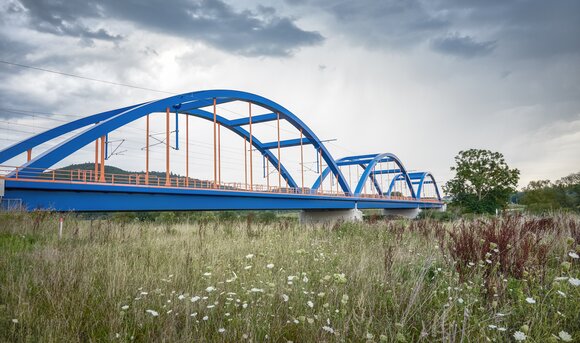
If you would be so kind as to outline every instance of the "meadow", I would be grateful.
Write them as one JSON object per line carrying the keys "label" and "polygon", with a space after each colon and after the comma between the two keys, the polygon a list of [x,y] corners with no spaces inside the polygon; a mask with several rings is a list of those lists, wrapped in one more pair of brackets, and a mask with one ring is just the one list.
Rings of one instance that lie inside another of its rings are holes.
{"label": "meadow", "polygon": [[517,215],[463,219],[446,222],[429,218],[412,221],[374,217],[363,223],[339,223],[331,225],[301,226],[292,217],[261,220],[255,217],[201,218],[146,221],[119,218],[89,219],[71,214],[65,216],[63,236],[58,238],[58,214],[42,212],[28,213],[0,213],[0,341],[31,342],[149,341],[288,342],[507,342],[514,341],[543,342],[580,341],[580,220],[579,216],[559,214],[545,217]]}

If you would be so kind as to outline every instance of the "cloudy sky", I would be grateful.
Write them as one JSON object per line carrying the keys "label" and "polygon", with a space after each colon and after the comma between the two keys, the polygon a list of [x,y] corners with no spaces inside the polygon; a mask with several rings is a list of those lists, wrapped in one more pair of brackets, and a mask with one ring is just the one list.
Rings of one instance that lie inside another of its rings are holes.
{"label": "cloudy sky", "polygon": [[[521,187],[536,179],[557,179],[580,169],[580,1],[452,1],[372,1],[288,0],[284,1],[160,0],[136,1],[0,0],[0,147],[77,117],[182,92],[218,88],[237,89],[256,93],[276,101],[300,116],[322,139],[336,139],[328,145],[335,158],[356,153],[395,152],[411,170],[430,170],[442,183],[453,176],[449,168],[459,150],[481,147],[504,153],[509,164],[521,170]],[[133,170],[143,170],[143,122],[136,123],[111,135],[111,141],[126,139],[107,163]],[[203,178],[210,174],[211,149],[207,123],[193,122],[191,128],[194,139],[190,146],[198,155],[192,166]],[[224,134],[225,177],[237,181],[243,160],[243,143]],[[90,161],[92,149],[90,145],[63,163]],[[21,65],[133,86],[127,87],[12,65]],[[158,146],[157,161],[161,170],[163,163],[162,148]],[[238,109],[219,108],[233,116],[241,115]],[[173,162],[175,172],[183,172],[183,164]],[[180,161],[183,149],[174,152],[174,161]],[[283,134],[290,139],[294,133],[287,127]],[[262,176],[260,158],[255,169]],[[264,126],[265,136],[275,128]],[[10,163],[21,163],[21,156]]]}

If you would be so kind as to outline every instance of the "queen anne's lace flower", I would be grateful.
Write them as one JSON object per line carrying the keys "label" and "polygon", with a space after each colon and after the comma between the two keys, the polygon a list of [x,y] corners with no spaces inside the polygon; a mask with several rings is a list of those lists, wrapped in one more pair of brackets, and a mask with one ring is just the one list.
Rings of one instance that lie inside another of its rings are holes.
{"label": "queen anne's lace flower", "polygon": [[153,317],[157,317],[159,314],[158,312],[150,309],[149,309],[144,312],[146,312],[153,316]]}
{"label": "queen anne's lace flower", "polygon": [[529,297],[525,299],[527,303],[531,304],[535,304],[536,303],[535,299],[531,298],[533,297]]}
{"label": "queen anne's lace flower", "polygon": [[527,336],[522,332],[520,331],[516,331],[513,335],[513,336],[516,341],[522,341],[526,340]]}
{"label": "queen anne's lace flower", "polygon": [[560,331],[559,333],[559,337],[562,341],[566,342],[570,342],[572,341],[572,337],[568,332],[564,331]]}

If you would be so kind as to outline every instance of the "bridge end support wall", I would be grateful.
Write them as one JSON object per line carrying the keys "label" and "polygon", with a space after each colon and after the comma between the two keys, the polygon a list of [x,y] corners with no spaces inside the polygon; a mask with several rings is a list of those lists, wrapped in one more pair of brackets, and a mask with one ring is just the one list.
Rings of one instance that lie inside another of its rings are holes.
{"label": "bridge end support wall", "polygon": [[300,212],[300,224],[313,224],[330,223],[340,221],[347,221],[351,222],[356,221],[362,221],[363,215],[361,210],[355,209],[343,209],[339,210],[304,210]]}
{"label": "bridge end support wall", "polygon": [[383,215],[394,215],[412,219],[416,218],[422,210],[419,208],[412,208],[408,209],[383,209]]}

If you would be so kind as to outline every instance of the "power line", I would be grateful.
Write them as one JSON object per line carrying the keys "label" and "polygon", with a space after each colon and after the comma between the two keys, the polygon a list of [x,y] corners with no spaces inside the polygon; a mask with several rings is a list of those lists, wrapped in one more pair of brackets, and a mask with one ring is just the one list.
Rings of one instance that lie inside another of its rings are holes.
{"label": "power line", "polygon": [[178,93],[166,91],[153,89],[149,88],[126,84],[109,81],[87,77],[79,75],[68,73],[37,67],[16,63],[0,60],[0,63],[13,66],[40,71],[76,78],[97,82],[113,85],[120,86],[149,91],[173,95]]}
{"label": "power line", "polygon": [[[178,94],[178,93],[160,90],[127,84],[120,83],[104,80],[58,71],[37,67],[1,60],[0,59],[0,63],[8,65],[13,66],[34,70],[51,73],[64,76],[108,84],[112,85],[125,87],[167,94],[174,95]],[[221,109],[240,116],[244,117],[245,115],[220,106],[216,106]],[[35,113],[32,111],[18,110],[12,109],[3,109],[5,110],[14,112],[18,111],[22,112]],[[331,144],[340,149],[347,151],[352,152],[352,151],[335,143],[336,144]],[[296,132],[283,128],[280,130],[291,133],[295,133]],[[274,125],[266,123],[266,126],[275,127]],[[77,117],[71,115],[61,115],[66,116]],[[53,114],[51,113],[42,113],[44,114]],[[41,113],[43,112],[36,112]]]}

